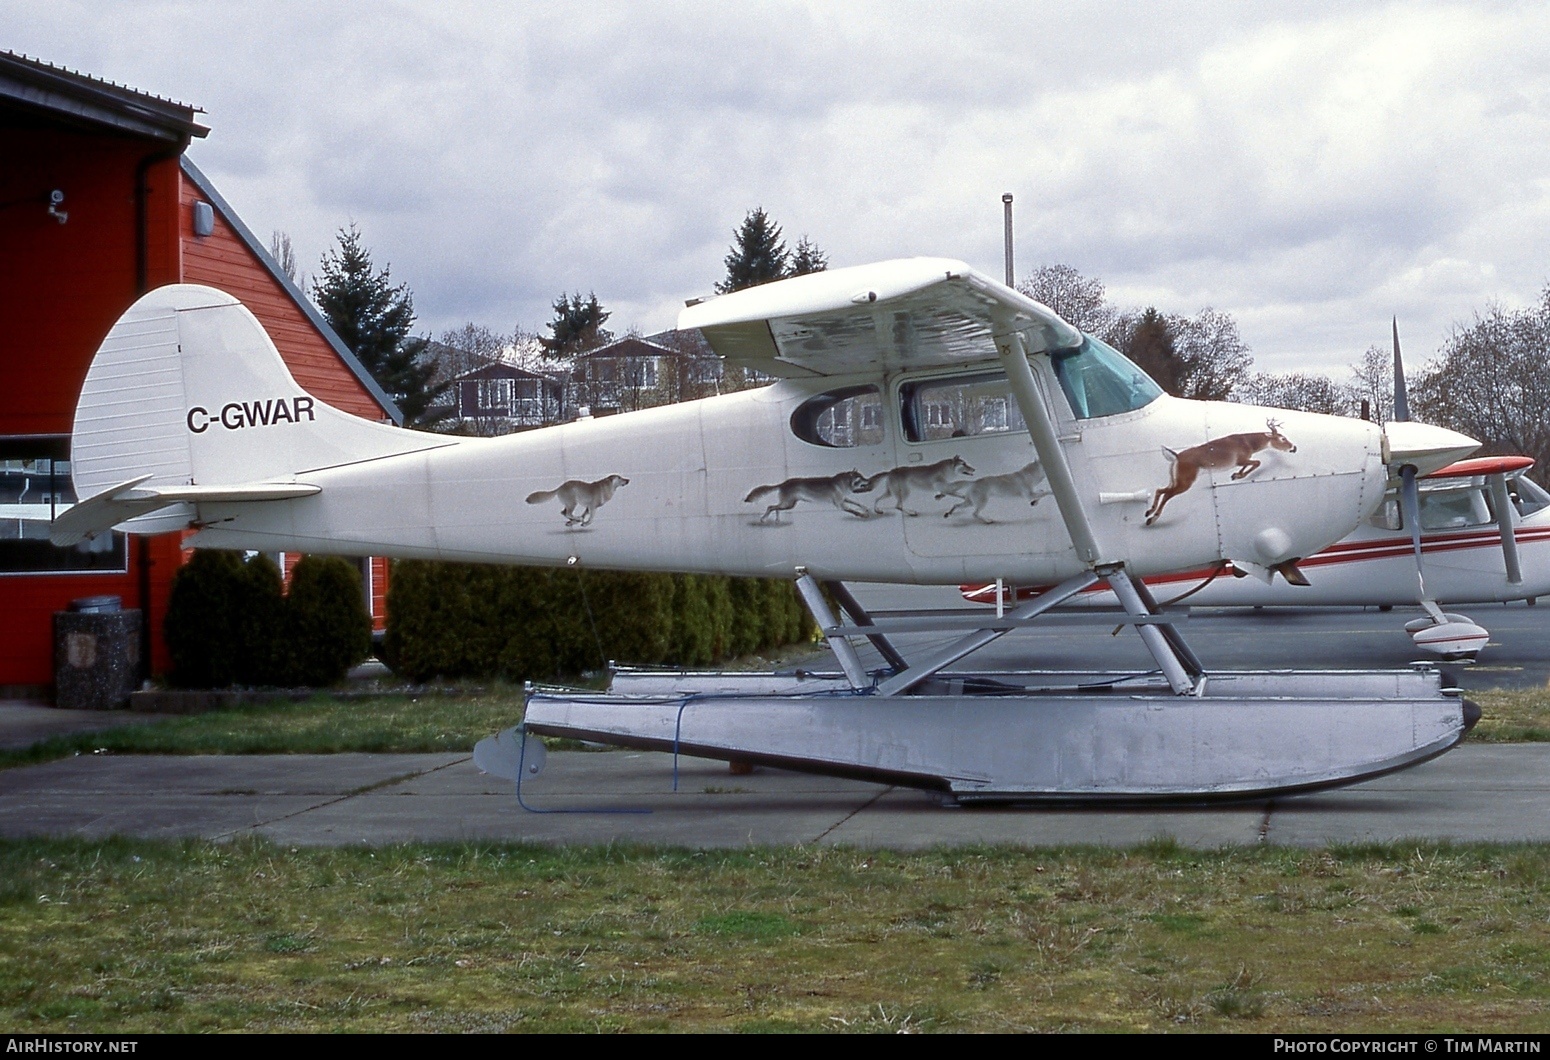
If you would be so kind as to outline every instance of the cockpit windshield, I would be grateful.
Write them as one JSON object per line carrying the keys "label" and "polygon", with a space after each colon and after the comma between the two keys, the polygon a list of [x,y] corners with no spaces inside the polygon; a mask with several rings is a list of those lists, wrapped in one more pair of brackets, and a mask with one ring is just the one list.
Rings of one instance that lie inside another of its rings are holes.
{"label": "cockpit windshield", "polygon": [[1082,419],[1115,415],[1144,407],[1161,395],[1162,389],[1138,367],[1113,348],[1091,336],[1085,336],[1080,347],[1051,351],[1050,356],[1057,378],[1076,417]]}

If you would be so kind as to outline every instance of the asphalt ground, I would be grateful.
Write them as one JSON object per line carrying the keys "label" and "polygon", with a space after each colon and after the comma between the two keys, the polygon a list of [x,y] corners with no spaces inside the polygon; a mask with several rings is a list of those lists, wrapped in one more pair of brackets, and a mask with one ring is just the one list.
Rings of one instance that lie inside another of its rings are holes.
{"label": "asphalt ground", "polygon": [[1415,839],[1489,842],[1550,841],[1550,745],[1465,745],[1426,765],[1339,791],[1233,806],[1108,809],[953,808],[934,793],[764,769],[733,777],[722,762],[683,758],[676,765],[668,754],[629,752],[554,752],[541,776],[525,782],[519,806],[513,784],[477,772],[468,755],[84,756],[0,772],[0,836],[81,836],[201,837],[220,841],[253,835],[290,845],[378,844],[411,841],[501,840],[550,844],[641,843],[702,848],[810,844],[902,849],[985,844],[1128,846],[1165,837],[1196,849],[1269,843],[1302,846]]}
{"label": "asphalt ground", "polygon": [[[983,843],[1128,845],[1164,837],[1195,847],[1267,843],[1303,845],[1412,839],[1503,842],[1550,841],[1550,745],[1466,745],[1416,768],[1339,791],[1239,805],[1133,809],[955,808],[934,793],[764,769],[733,777],[722,763],[631,751],[554,753],[543,775],[525,782],[520,805],[512,784],[478,773],[468,755],[82,756],[0,772],[0,836],[56,835],[232,838],[247,834],[304,845],[486,839],[556,843],[642,842],[695,847],[826,844],[905,849]],[[1347,609],[1239,612],[1195,610],[1181,628],[1209,668],[1380,668],[1407,665],[1419,656],[1402,629],[1406,613]],[[973,658],[976,668],[1151,670],[1151,661],[1132,632],[1057,621],[1003,638]],[[1544,686],[1550,679],[1550,607],[1489,606],[1464,609],[1494,634],[1478,666],[1455,668],[1465,688]],[[38,706],[13,719],[11,704],[0,706],[0,743],[31,725],[57,732],[82,720],[40,716]],[[883,589],[861,594],[869,607],[956,604],[953,594]],[[950,638],[919,633],[899,640],[907,653]],[[84,722],[129,720],[117,714]],[[807,665],[825,666],[821,653]]]}

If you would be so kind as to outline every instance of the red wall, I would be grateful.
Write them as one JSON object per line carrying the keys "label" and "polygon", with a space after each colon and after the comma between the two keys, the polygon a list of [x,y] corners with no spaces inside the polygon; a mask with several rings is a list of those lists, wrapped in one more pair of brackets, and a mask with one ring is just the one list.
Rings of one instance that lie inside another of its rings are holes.
{"label": "red wall", "polygon": [[[114,321],[134,301],[136,276],[134,182],[136,165],[148,155],[166,149],[150,142],[50,129],[0,129],[0,203],[24,202],[0,210],[0,366],[6,384],[0,387],[0,435],[69,434],[76,398],[95,350]],[[79,596],[110,594],[122,597],[126,607],[139,607],[138,542],[131,541],[129,573],[0,576],[0,685],[40,685],[52,683],[52,614]],[[172,219],[181,177],[175,158],[156,165],[148,175],[149,219]],[[180,561],[175,537],[149,542],[152,570],[151,615],[164,614],[170,576]],[[147,261],[152,286],[177,279],[177,241],[162,239]],[[65,193],[66,225],[48,216],[42,197],[55,187]],[[165,649],[157,636],[154,656],[157,667],[166,667]]]}
{"label": "red wall", "polygon": [[296,380],[305,390],[332,406],[362,417],[385,420],[385,413],[358,378],[342,363],[331,346],[287,292],[242,241],[227,219],[217,210],[214,234],[202,238],[193,233],[193,204],[203,199],[197,186],[185,179],[182,186],[180,217],[184,282],[206,284],[220,289],[240,299],[264,325]]}
{"label": "red wall", "polygon": [[[136,297],[134,172],[141,160],[167,146],[121,136],[45,128],[0,128],[0,357],[0,436],[70,433],[78,393],[94,353],[111,326]],[[386,414],[219,212],[214,235],[200,238],[192,232],[192,203],[201,196],[174,158],[157,163],[147,174],[147,288],[180,281],[206,283],[238,296],[265,325],[301,386],[322,400],[358,415],[381,420]],[[172,575],[182,561],[179,534],[130,539],[130,572],[78,575],[0,575],[0,686],[52,684],[52,615],[80,595],[121,595],[126,607],[150,606],[154,670],[162,673],[170,663],[160,632]],[[64,191],[68,222],[62,225],[47,215],[44,197],[54,187]],[[150,601],[140,600],[138,562],[144,547],[152,563]]]}

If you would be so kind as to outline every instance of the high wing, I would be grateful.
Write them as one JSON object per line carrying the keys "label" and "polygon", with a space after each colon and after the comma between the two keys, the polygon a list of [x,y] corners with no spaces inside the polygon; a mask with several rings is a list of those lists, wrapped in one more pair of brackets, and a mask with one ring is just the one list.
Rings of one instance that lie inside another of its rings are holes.
{"label": "high wing", "polygon": [[1073,347],[1082,342],[1079,331],[1046,306],[954,259],[915,257],[816,273],[705,300],[681,311],[679,329],[699,328],[716,352],[731,362],[779,377],[843,375],[996,360],[998,353],[992,335],[1021,331],[1027,353]]}

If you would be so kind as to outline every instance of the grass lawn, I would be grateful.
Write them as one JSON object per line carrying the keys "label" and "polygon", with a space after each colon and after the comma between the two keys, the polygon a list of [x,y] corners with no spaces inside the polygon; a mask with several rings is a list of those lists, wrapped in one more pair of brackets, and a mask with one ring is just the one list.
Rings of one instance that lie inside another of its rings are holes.
{"label": "grass lawn", "polygon": [[1550,742],[1550,688],[1519,690],[1494,690],[1469,694],[1468,697],[1482,708],[1482,718],[1468,737],[1468,741],[1499,742]]}
{"label": "grass lawn", "polygon": [[258,754],[368,752],[426,752],[471,750],[477,740],[520,722],[522,714],[521,688],[498,688],[470,695],[389,695],[368,699],[337,699],[320,695],[304,701],[258,705],[51,738],[22,749],[0,751],[0,768],[45,761],[78,753],[209,754]]}
{"label": "grass lawn", "polygon": [[1163,842],[1130,851],[985,849],[905,854],[821,848],[713,852],[475,845],[293,850],[255,842],[229,843],[0,841],[0,1017],[8,1031],[275,1030],[947,1030],[1550,1031],[1550,848],[1401,846],[1313,851],[1255,848],[1197,854]]}

